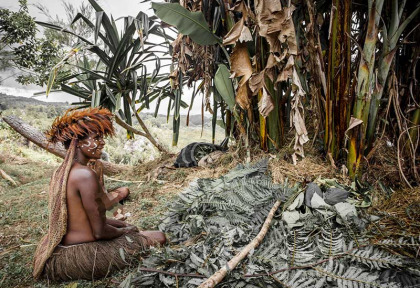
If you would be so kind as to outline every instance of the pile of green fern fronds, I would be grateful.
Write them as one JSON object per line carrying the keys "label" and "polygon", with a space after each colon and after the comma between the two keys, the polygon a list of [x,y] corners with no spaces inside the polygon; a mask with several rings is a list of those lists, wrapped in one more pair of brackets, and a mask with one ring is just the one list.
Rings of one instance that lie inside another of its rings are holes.
{"label": "pile of green fern fronds", "polygon": [[337,219],[341,216],[332,210],[327,213],[304,206],[295,208],[306,214],[304,223],[298,227],[290,228],[283,222],[281,214],[303,191],[298,186],[292,187],[274,184],[266,173],[268,161],[263,161],[251,166],[239,166],[224,176],[217,179],[199,179],[190,185],[173,204],[159,228],[169,236],[170,245],[159,249],[152,249],[149,257],[143,260],[137,272],[133,272],[121,283],[120,287],[196,287],[215,272],[222,267],[257,235],[269,211],[276,200],[281,200],[284,204],[278,211],[264,240],[237,268],[229,272],[226,278],[217,287],[251,288],[256,287],[414,287],[419,284],[420,266],[418,261],[388,252],[386,248],[394,245],[420,247],[420,239],[406,238],[397,243],[379,243],[372,245],[364,235],[362,230],[348,219]]}

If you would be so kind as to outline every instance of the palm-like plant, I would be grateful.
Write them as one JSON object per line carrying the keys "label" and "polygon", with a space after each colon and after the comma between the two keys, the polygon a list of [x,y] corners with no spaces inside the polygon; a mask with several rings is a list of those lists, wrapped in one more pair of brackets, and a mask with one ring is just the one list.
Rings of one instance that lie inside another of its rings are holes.
{"label": "palm-like plant", "polygon": [[[78,14],[72,22],[83,21],[94,31],[94,40],[89,40],[66,29],[53,24],[36,22],[45,27],[72,34],[80,39],[78,45],[70,51],[69,55],[53,68],[47,88],[47,95],[55,81],[61,83],[61,90],[81,98],[82,102],[77,104],[84,106],[102,106],[108,108],[115,113],[117,123],[127,129],[129,137],[136,134],[146,137],[156,147],[161,151],[166,151],[164,147],[156,141],[140,117],[139,112],[144,108],[149,108],[152,101],[161,101],[164,97],[169,97],[177,102],[179,107],[187,107],[187,104],[180,100],[181,93],[172,90],[169,81],[169,73],[160,71],[163,66],[161,60],[169,60],[163,56],[168,50],[169,41],[174,39],[168,36],[154,17],[149,17],[141,11],[134,17],[123,17],[124,23],[123,31],[119,34],[116,24],[112,16],[108,16],[95,0],[88,0],[96,12],[96,23],[94,24],[82,14]],[[63,78],[55,79],[60,66],[69,64],[74,67],[72,75]],[[72,64],[69,59],[81,50],[86,52],[84,56]],[[133,125],[133,115],[140,125],[142,130],[135,129]],[[152,43],[148,40],[152,34],[156,40]]]}

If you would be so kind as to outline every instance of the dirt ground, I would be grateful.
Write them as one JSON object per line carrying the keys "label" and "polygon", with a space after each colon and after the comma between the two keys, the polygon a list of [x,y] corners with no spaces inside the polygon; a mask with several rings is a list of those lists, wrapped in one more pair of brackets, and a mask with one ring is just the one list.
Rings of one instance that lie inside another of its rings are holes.
{"label": "dirt ground", "polygon": [[[0,167],[15,183],[4,178],[0,178],[0,287],[113,287],[118,285],[131,270],[127,269],[112,277],[98,281],[80,281],[59,284],[43,281],[35,282],[32,276],[32,259],[37,243],[45,232],[48,220],[47,201],[47,194],[49,182],[53,171],[60,163],[60,159],[51,156],[35,157],[30,158],[22,152],[3,149],[0,158]],[[143,229],[156,229],[170,202],[177,194],[185,189],[194,179],[201,178],[217,177],[227,172],[245,159],[243,151],[229,151],[210,167],[182,168],[176,169],[171,166],[175,159],[174,155],[165,156],[150,162],[136,166],[127,173],[106,178],[106,185],[108,189],[124,186],[128,186],[131,191],[130,197],[123,207],[123,212],[131,215],[125,220]],[[264,157],[270,157],[269,170],[274,182],[283,182],[287,178],[291,184],[298,182],[305,183],[312,181],[317,177],[328,178],[335,178],[344,183],[349,183],[348,179],[340,173],[340,169],[333,169],[330,164],[315,151],[308,150],[306,158],[300,160],[296,166],[291,164],[287,151],[282,151],[276,155],[255,151],[251,153],[253,162]],[[383,197],[379,197],[377,203],[384,203]]]}
{"label": "dirt ground", "polygon": [[[32,277],[32,258],[38,242],[47,230],[48,216],[47,206],[49,181],[53,171],[58,166],[59,160],[49,163],[45,161],[35,161],[3,150],[0,157],[0,167],[15,183],[0,177],[0,287],[104,287],[115,286],[122,281],[129,271],[124,271],[112,278],[94,282],[82,281],[71,283],[56,284],[43,281],[36,283]],[[122,186],[128,186],[132,193],[122,207],[124,214],[128,213],[127,222],[138,226],[141,230],[156,229],[163,214],[174,196],[188,186],[190,182],[197,178],[208,177],[217,177],[226,172],[235,165],[226,155],[230,164],[205,168],[185,168],[175,169],[170,167],[176,158],[172,155],[135,167],[128,173],[105,178],[106,188],[111,189]],[[108,216],[112,218],[112,213],[108,211]]]}

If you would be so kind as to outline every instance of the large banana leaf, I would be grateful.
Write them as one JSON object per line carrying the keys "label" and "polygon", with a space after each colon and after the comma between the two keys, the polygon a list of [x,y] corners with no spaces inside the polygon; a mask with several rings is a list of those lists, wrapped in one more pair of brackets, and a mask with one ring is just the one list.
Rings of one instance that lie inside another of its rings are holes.
{"label": "large banana leaf", "polygon": [[180,33],[184,35],[188,35],[195,42],[201,45],[213,45],[221,42],[220,38],[211,32],[206,21],[202,12],[191,12],[186,9],[180,5],[176,3],[152,3],[152,7],[155,11],[157,16],[163,21],[167,23],[176,27]]}
{"label": "large banana leaf", "polygon": [[235,96],[233,88],[231,79],[228,77],[230,77],[230,73],[227,67],[223,64],[219,64],[218,70],[217,71],[215,75],[214,82],[217,90],[220,95],[226,103],[228,106],[230,111],[234,112],[235,100]]}

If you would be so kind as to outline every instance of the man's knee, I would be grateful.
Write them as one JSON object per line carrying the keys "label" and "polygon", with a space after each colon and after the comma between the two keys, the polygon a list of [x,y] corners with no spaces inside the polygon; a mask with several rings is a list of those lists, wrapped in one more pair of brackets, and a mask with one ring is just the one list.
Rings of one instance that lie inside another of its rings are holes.
{"label": "man's knee", "polygon": [[119,196],[121,197],[119,197],[121,200],[127,198],[130,193],[130,191],[128,187],[121,187],[117,190],[119,190]]}

